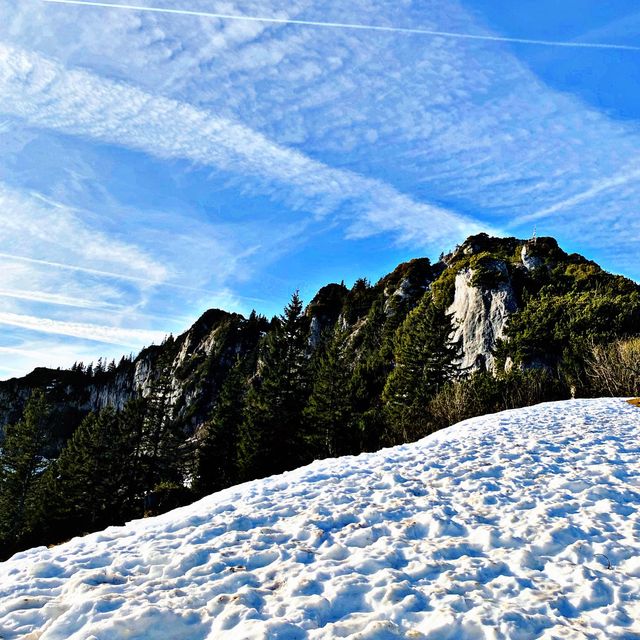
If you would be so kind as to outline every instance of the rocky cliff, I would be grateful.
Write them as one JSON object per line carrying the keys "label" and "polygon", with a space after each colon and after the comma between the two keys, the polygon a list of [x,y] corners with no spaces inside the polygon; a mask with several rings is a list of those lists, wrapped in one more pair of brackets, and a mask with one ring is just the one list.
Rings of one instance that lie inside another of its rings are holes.
{"label": "rocky cliff", "polygon": [[[455,322],[454,336],[462,346],[461,366],[466,370],[504,370],[505,354],[522,367],[529,362],[553,362],[544,339],[538,342],[514,339],[513,326],[523,335],[529,331],[523,324],[542,292],[608,286],[614,290],[618,306],[630,305],[619,295],[629,295],[631,302],[640,296],[640,286],[626,279],[608,274],[580,256],[565,254],[551,237],[526,242],[515,238],[495,238],[481,234],[471,237],[435,264],[422,257],[400,265],[374,285],[359,279],[350,290],[342,284],[331,284],[322,288],[307,306],[310,350],[314,350],[337,323],[344,330],[356,336],[369,321],[373,308],[379,309],[389,336],[428,290],[448,309]],[[266,318],[253,314],[248,318],[213,308],[203,314],[187,332],[161,345],[144,349],[134,360],[124,360],[115,368],[90,372],[37,369],[23,378],[0,382],[0,427],[19,418],[26,399],[34,388],[44,388],[59,418],[56,422],[60,443],[72,432],[87,413],[109,405],[120,409],[132,397],[148,394],[161,377],[169,382],[172,409],[188,435],[196,432],[209,416],[229,368],[240,358],[257,358],[257,344],[273,325]],[[498,345],[502,356],[495,356]]]}
{"label": "rocky cliff", "polygon": [[456,328],[453,339],[461,344],[463,354],[460,364],[464,370],[493,370],[495,366],[493,351],[498,340],[504,338],[508,318],[519,308],[515,293],[505,262],[496,260],[492,268],[500,275],[499,279],[493,286],[476,282],[477,272],[470,268],[463,269],[456,274],[454,301],[447,311],[453,315]]}
{"label": "rocky cliff", "polygon": [[511,317],[523,307],[523,293],[536,293],[542,285],[553,279],[551,272],[562,262],[570,263],[585,260],[579,256],[570,256],[560,249],[554,239],[546,237],[524,241],[513,238],[494,238],[481,234],[469,238],[452,253],[444,257],[448,269],[447,277],[453,279],[453,293],[449,292],[450,305],[447,310],[454,317],[455,328],[454,339],[462,345],[461,368],[466,371],[486,370],[495,372],[497,366],[504,366],[503,362],[498,363],[495,353],[498,344],[507,339],[507,328]]}
{"label": "rocky cliff", "polygon": [[62,442],[75,428],[87,413],[109,406],[121,409],[132,397],[148,395],[161,376],[169,380],[170,400],[175,415],[182,423],[186,432],[194,432],[206,418],[212,407],[223,379],[236,357],[255,349],[260,337],[269,327],[265,318],[253,317],[246,319],[239,315],[215,309],[208,311],[186,332],[175,339],[171,338],[161,345],[146,348],[133,361],[124,359],[112,370],[73,371],[39,368],[22,378],[0,382],[0,427],[19,419],[25,402],[33,389],[44,388],[57,416],[57,439]]}

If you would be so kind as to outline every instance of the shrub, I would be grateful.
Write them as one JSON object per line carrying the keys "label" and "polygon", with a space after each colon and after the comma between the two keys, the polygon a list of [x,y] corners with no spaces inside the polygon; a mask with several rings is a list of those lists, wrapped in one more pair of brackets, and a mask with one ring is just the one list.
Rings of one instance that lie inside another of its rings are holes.
{"label": "shrub", "polygon": [[447,384],[441,390],[430,403],[428,411],[431,417],[433,431],[443,428],[469,418],[497,411],[501,408],[501,383],[490,374],[485,372],[478,372],[465,379]]}
{"label": "shrub", "polygon": [[530,368],[525,370],[514,369],[504,376],[502,380],[502,409],[512,409],[530,406],[543,402],[568,399],[570,395],[569,389],[552,371],[546,368]]}
{"label": "shrub", "polygon": [[469,418],[499,411],[533,405],[542,402],[567,398],[569,394],[566,387],[546,369],[512,370],[501,378],[496,378],[491,373],[477,372],[467,378],[447,384],[429,403],[430,433]]}
{"label": "shrub", "polygon": [[587,374],[591,381],[595,393],[613,396],[625,396],[640,395],[640,337],[623,340],[618,340],[603,346],[599,345],[593,346],[586,365]]}

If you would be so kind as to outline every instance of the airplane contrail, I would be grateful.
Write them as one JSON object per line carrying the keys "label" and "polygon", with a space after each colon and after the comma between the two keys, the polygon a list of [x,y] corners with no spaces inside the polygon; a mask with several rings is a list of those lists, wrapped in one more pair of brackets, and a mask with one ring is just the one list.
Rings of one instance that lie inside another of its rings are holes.
{"label": "airplane contrail", "polygon": [[[0,252],[0,259],[4,259],[45,266],[98,276],[139,283],[149,285],[182,290],[211,295],[220,295],[219,290],[218,292],[202,288],[192,287],[164,281],[107,271],[46,260],[32,258],[8,253]],[[236,296],[244,300],[249,300],[257,302],[265,302],[261,299],[244,296]]]}
{"label": "airplane contrail", "polygon": [[[191,287],[173,282],[166,282],[162,280],[154,280],[137,276],[132,276],[112,271],[104,271],[100,269],[92,269],[62,262],[54,262],[50,260],[40,260],[36,258],[30,258],[9,253],[0,252],[0,259],[11,260],[19,262],[26,262],[30,264],[35,264],[56,269],[64,269],[106,278],[112,278],[116,280],[124,280],[152,286],[169,288],[216,296],[220,294],[220,291],[214,291],[197,287]],[[250,296],[233,295],[239,299],[254,302],[265,302],[264,298],[254,298]]]}
{"label": "airplane contrail", "polygon": [[113,272],[52,261],[32,258],[8,253],[0,252],[0,259],[6,259],[51,267],[99,276],[140,283],[143,284],[169,287],[209,293],[213,292],[204,290],[142,277]]}
{"label": "airplane contrail", "polygon": [[84,323],[61,321],[49,318],[4,312],[0,311],[0,325],[13,326],[33,331],[67,336],[121,346],[136,347],[141,343],[154,343],[158,344],[166,337],[166,333],[158,331],[141,329],[130,329],[112,326],[97,325]]}
{"label": "airplane contrail", "polygon": [[370,25],[350,23],[327,22],[273,17],[263,17],[169,8],[98,2],[83,0],[42,0],[49,3],[130,10],[231,20],[261,22],[277,24],[290,24],[315,27],[411,34],[438,37],[534,45],[574,48],[584,48],[635,51],[640,51],[640,46],[606,43],[542,40],[453,32],[379,25]]}
{"label": "airplane contrail", "polygon": [[6,289],[0,288],[0,298],[9,298],[34,302],[93,310],[101,310],[124,311],[126,307],[103,301],[85,299],[67,296],[41,291],[18,289]]}

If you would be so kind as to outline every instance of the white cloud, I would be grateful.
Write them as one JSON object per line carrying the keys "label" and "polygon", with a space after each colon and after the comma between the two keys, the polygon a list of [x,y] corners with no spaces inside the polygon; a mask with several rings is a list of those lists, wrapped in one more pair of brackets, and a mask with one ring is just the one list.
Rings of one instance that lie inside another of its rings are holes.
{"label": "white cloud", "polygon": [[[27,372],[33,364],[29,353],[46,355],[38,363],[56,366],[67,365],[92,352],[83,342],[94,342],[92,360],[101,355],[119,356],[124,346],[136,350],[146,343],[161,340],[164,332],[153,330],[152,326],[185,326],[189,321],[156,316],[146,305],[147,298],[169,276],[166,266],[132,243],[124,242],[101,230],[89,213],[73,209],[34,192],[28,192],[0,183],[0,243],[7,251],[0,253],[0,296],[3,308],[0,319],[3,329],[0,343],[4,375]],[[16,348],[15,340],[29,331],[29,342]],[[56,364],[53,355],[62,357]]]}
{"label": "white cloud", "polygon": [[128,347],[137,348],[142,344],[160,343],[166,334],[162,332],[156,331],[95,325],[82,323],[60,321],[48,318],[3,312],[0,312],[0,324],[11,326],[38,332],[68,336],[81,339]]}
{"label": "white cloud", "polygon": [[514,222],[519,225],[551,217],[555,214],[573,210],[578,205],[591,202],[604,193],[615,189],[614,197],[619,198],[621,188],[631,184],[636,186],[640,179],[640,169],[627,169],[620,174],[615,176],[598,180],[583,191],[543,209],[520,217]]}
{"label": "white cloud", "polygon": [[0,297],[5,297],[34,302],[72,307],[77,308],[93,309],[112,310],[120,310],[124,307],[100,301],[68,296],[56,293],[19,289],[4,289],[0,288]]}
{"label": "white cloud", "polygon": [[68,207],[49,200],[37,193],[23,193],[0,182],[0,246],[12,247],[14,253],[28,257],[36,246],[39,257],[68,264],[76,260],[80,268],[87,264],[97,274],[101,269],[119,273],[124,276],[129,275],[143,281],[161,282],[167,277],[166,268],[132,244],[120,241],[84,223],[77,213]]}
{"label": "white cloud", "polygon": [[[275,241],[272,232],[258,234],[240,225],[202,223],[177,214],[133,210],[109,199],[109,194],[101,194],[111,211],[101,217],[85,209],[75,209],[34,192],[23,192],[0,182],[0,245],[12,251],[0,251],[0,261],[4,268],[2,287],[6,296],[10,292],[33,291],[37,283],[43,296],[59,296],[60,304],[90,307],[126,306],[138,297],[162,291],[185,299],[201,297],[229,300],[233,297],[226,283],[231,276],[246,277],[243,261],[260,251],[260,243]],[[107,222],[134,238],[136,243],[122,241],[118,232],[100,230],[102,223]],[[285,227],[274,225],[273,233],[283,235]],[[216,265],[211,271],[203,270],[204,265]],[[92,304],[77,304],[88,297]]]}
{"label": "white cloud", "polygon": [[102,8],[124,10],[145,13],[155,13],[214,19],[243,23],[254,22],[281,25],[293,25],[320,28],[391,33],[407,35],[416,35],[454,39],[535,45],[540,46],[592,49],[613,50],[640,51],[640,47],[632,45],[613,43],[584,42],[572,40],[547,40],[501,36],[488,34],[430,30],[421,28],[401,27],[392,25],[334,22],[316,20],[294,19],[286,16],[268,15],[255,16],[249,13],[222,13],[148,5],[100,2],[96,0],[43,0],[48,3],[91,8]]}
{"label": "white cloud", "polygon": [[[388,34],[370,34],[126,12],[52,7],[35,0],[8,0],[0,4],[0,141],[7,207],[1,210],[0,240],[4,312],[32,318],[41,313],[54,321],[145,330],[185,327],[183,318],[212,305],[243,311],[268,303],[241,298],[233,288],[239,282],[273,283],[282,278],[266,267],[331,227],[362,241],[343,248],[369,246],[361,239],[377,234],[417,249],[444,249],[482,226],[526,235],[537,220],[539,234],[555,234],[585,253],[598,246],[609,267],[637,274],[640,130],[636,121],[618,122],[568,94],[551,90],[505,46]],[[307,0],[190,0],[189,8],[214,12],[283,15],[301,19],[392,24],[438,30],[488,32],[465,2],[429,0],[419,3],[315,3]],[[168,209],[160,211],[156,194],[144,211],[137,206],[137,171],[162,166],[176,183]],[[43,334],[38,350],[68,360],[93,359],[97,343],[87,348],[81,337],[68,337],[64,353],[56,351],[59,334]],[[274,201],[264,214],[258,207],[211,213],[222,189],[250,196],[265,195]],[[110,194],[109,165],[93,161],[113,154],[128,161],[129,188]],[[200,165],[214,168],[195,196],[186,191],[186,173],[201,176]],[[44,168],[38,163],[44,148],[56,159]],[[184,173],[175,158],[193,162],[197,170]],[[180,208],[179,200],[194,209],[204,201],[198,215]],[[156,0],[153,4],[176,6],[171,0]],[[269,286],[263,286],[264,298],[273,297]],[[616,32],[592,38],[615,39]],[[100,305],[117,305],[107,313]]]}
{"label": "white cloud", "polygon": [[[287,204],[312,206],[318,211],[350,209],[351,222],[344,221],[351,237],[380,231],[392,233],[416,246],[451,243],[459,219],[465,232],[472,231],[477,217],[498,228],[513,227],[513,220],[547,209],[587,191],[593,183],[619,175],[638,153],[640,133],[633,122],[618,123],[568,95],[551,90],[514,56],[513,50],[500,45],[426,38],[392,35],[377,35],[191,18],[69,7],[22,5],[35,24],[27,28],[24,17],[13,41],[51,51],[70,64],[109,70],[109,74],[193,105],[199,113],[224,114],[227,123],[244,122],[271,143],[303,145],[308,157],[330,158],[326,163],[347,176],[366,177],[345,190],[345,181],[336,181],[346,196],[321,195],[302,178],[306,167],[290,156],[283,166],[293,178]],[[188,8],[212,12],[281,15],[295,18],[343,22],[371,22],[437,30],[492,34],[462,2],[429,0],[418,7],[404,3],[382,6],[362,0],[351,4],[252,0],[244,3],[193,0]],[[240,156],[216,164],[240,175],[239,187],[259,189],[277,198],[283,193],[282,172],[268,175],[259,159],[267,149],[256,143],[251,166]],[[595,204],[582,200],[569,212],[556,212],[545,223],[548,233],[562,233],[578,210],[584,216]],[[406,196],[413,207],[406,211],[388,205],[390,194],[374,202],[360,194],[386,187]],[[454,210],[458,218],[442,217],[450,236],[424,234],[425,220]],[[65,38],[69,15],[80,25],[77,37]],[[311,168],[323,190],[332,180]],[[175,7],[175,3],[159,0],[153,5]],[[39,22],[47,24],[47,30],[35,28]],[[222,125],[231,137],[237,133]],[[223,153],[234,154],[222,144]],[[104,63],[96,63],[102,51]]]}
{"label": "white cloud", "polygon": [[[252,260],[267,261],[283,250],[277,243],[287,244],[299,230],[275,224],[259,233],[250,226],[226,224],[216,226],[171,213],[133,211],[109,201],[108,193],[99,194],[117,215],[108,226],[87,210],[72,208],[34,192],[25,192],[0,182],[0,243],[16,253],[0,252],[0,294],[4,313],[0,345],[11,349],[14,340],[28,330],[31,338],[22,350],[33,352],[31,341],[40,345],[36,353],[56,354],[62,358],[58,363],[49,354],[39,364],[64,365],[77,360],[94,360],[99,356],[120,357],[122,344],[135,351],[153,339],[157,342],[165,333],[185,331],[204,308],[215,307],[246,313],[265,301],[238,295],[227,283],[231,277],[248,278]],[[5,374],[29,371],[31,360],[23,354],[6,351],[3,361]],[[145,240],[145,248],[121,240],[98,227],[114,227],[129,231],[136,242]],[[85,347],[86,339],[103,346]],[[58,343],[64,343],[64,352],[57,351]],[[119,218],[128,225],[118,224]]]}
{"label": "white cloud", "polygon": [[359,235],[391,230],[403,238],[420,236],[425,242],[449,242],[479,228],[477,222],[436,205],[414,201],[382,181],[365,177],[354,172],[332,168],[297,151],[277,144],[246,126],[176,100],[155,96],[128,85],[104,79],[84,71],[69,70],[41,56],[6,45],[0,45],[0,111],[24,118],[31,125],[136,149],[163,158],[181,158],[237,175],[254,180],[259,190],[284,201],[295,209],[310,211],[322,216],[340,209],[351,217]]}

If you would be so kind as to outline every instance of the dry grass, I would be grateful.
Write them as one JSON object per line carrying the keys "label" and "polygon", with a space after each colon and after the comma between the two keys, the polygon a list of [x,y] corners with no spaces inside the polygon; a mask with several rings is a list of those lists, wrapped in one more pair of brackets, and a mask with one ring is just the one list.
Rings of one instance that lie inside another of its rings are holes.
{"label": "dry grass", "polygon": [[632,405],[640,408],[640,398],[632,398],[634,399],[629,399],[627,402]]}

